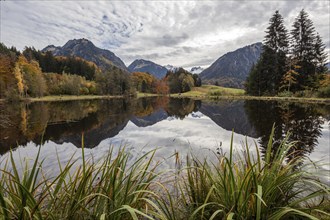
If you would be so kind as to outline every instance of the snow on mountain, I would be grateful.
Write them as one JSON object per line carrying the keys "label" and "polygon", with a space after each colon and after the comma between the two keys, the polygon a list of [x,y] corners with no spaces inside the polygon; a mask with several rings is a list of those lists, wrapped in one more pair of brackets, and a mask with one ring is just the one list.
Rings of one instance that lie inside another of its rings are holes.
{"label": "snow on mountain", "polygon": [[172,72],[176,72],[180,67],[177,67],[169,64],[164,66],[164,67],[168,70]]}
{"label": "snow on mountain", "polygon": [[199,74],[205,69],[199,66],[197,67],[193,67],[189,70],[187,70],[193,74]]}

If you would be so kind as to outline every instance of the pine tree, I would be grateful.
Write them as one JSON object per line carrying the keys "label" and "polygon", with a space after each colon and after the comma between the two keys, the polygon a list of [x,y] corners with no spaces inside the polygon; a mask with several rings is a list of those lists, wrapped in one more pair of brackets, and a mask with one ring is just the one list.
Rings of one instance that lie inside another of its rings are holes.
{"label": "pine tree", "polygon": [[319,34],[317,33],[315,40],[314,49],[315,47],[315,57],[314,61],[316,69],[316,74],[322,74],[326,72],[327,72],[327,67],[325,66],[327,58],[327,53],[326,55],[325,48],[326,48],[322,41],[322,40]]}
{"label": "pine tree", "polygon": [[267,35],[265,36],[264,45],[265,45],[277,53],[280,52],[288,53],[288,43],[289,45],[288,38],[288,33],[283,23],[284,23],[283,18],[279,13],[277,10],[270,20],[270,24],[266,31]]}
{"label": "pine tree", "polygon": [[310,79],[314,77],[316,70],[315,64],[313,61],[315,58],[315,31],[312,20],[309,18],[307,13],[303,10],[300,12],[293,25],[293,28],[291,32],[291,36],[292,58],[298,61],[298,65],[300,66],[299,73],[298,83],[296,84],[299,86],[295,89],[304,89],[307,87],[311,87],[312,83]]}
{"label": "pine tree", "polygon": [[[260,71],[257,72],[257,68],[258,69],[254,63],[251,68],[250,72],[247,78],[246,83],[245,90],[247,94],[260,96],[261,95],[259,89],[260,89],[259,82],[260,75]],[[260,62],[256,63],[259,64]]]}
{"label": "pine tree", "polygon": [[248,94],[255,95],[275,94],[280,90],[281,83],[283,76],[288,70],[286,62],[287,58],[286,58],[288,51],[288,34],[284,24],[282,17],[277,10],[269,22],[269,27],[267,28],[266,35],[264,40],[263,51],[259,60],[255,67],[251,70],[250,75],[248,78],[246,90]]}

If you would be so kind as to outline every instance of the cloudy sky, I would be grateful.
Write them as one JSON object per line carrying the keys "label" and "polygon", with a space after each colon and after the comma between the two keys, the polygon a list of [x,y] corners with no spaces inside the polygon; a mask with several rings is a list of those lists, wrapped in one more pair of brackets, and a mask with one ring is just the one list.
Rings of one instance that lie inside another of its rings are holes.
{"label": "cloudy sky", "polygon": [[207,67],[219,57],[227,52],[234,50],[240,47],[262,41],[270,18],[276,9],[283,15],[287,29],[291,29],[292,24],[299,11],[304,8],[309,14],[314,23],[316,30],[321,36],[329,52],[330,44],[330,4],[329,0],[317,1],[308,0],[304,1],[277,1],[273,0],[265,1],[151,1],[55,1],[51,0],[45,1],[1,1],[0,40],[8,46],[15,46],[20,50],[27,46],[33,46],[38,49],[42,49],[50,44],[61,46],[71,39],[86,38],[92,41],[96,46],[110,50],[118,56],[128,65],[135,59],[141,58],[151,60],[162,65],[170,64],[183,67],[200,66]]}

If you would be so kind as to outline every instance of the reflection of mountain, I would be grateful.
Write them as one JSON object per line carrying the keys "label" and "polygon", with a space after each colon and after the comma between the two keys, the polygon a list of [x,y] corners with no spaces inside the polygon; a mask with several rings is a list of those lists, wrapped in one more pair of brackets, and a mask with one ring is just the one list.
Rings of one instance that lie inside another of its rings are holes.
{"label": "reflection of mountain", "polygon": [[46,141],[50,140],[58,144],[69,142],[73,144],[77,147],[81,147],[81,138],[83,133],[85,142],[84,145],[87,148],[92,148],[98,145],[102,140],[116,136],[121,130],[125,128],[130,119],[139,127],[149,126],[167,118],[169,114],[180,118],[192,112],[196,108],[195,101],[187,99],[182,99],[174,100],[167,97],[156,97],[158,98],[121,99],[82,101],[41,103],[41,102],[24,105],[9,105],[1,106],[0,117],[0,123],[2,126],[0,132],[0,154],[7,152],[10,148],[14,148],[20,145],[26,145],[30,140],[37,144],[41,144],[41,140]]}
{"label": "reflection of mountain", "polygon": [[256,132],[249,120],[245,112],[244,105],[244,101],[223,101],[215,103],[213,102],[208,102],[202,103],[202,107],[198,110],[208,117],[218,125],[226,130],[230,130],[234,129],[234,132],[240,134],[245,135],[256,138],[258,137]]}
{"label": "reflection of mountain", "polygon": [[56,143],[71,142],[77,147],[81,147],[81,138],[83,133],[85,140],[85,147],[89,148],[97,146],[104,139],[115,136],[121,130],[125,127],[131,115],[135,104],[123,99],[115,99],[113,100],[75,101],[73,102],[47,103],[35,103],[25,106],[17,106],[14,108],[8,108],[7,112],[12,114],[9,126],[0,133],[0,154],[4,153],[14,146],[23,145],[32,140],[35,144],[40,144],[42,138],[44,141],[51,140]]}
{"label": "reflection of mountain", "polygon": [[186,116],[194,111],[198,111],[200,107],[201,103],[201,101],[197,101],[192,99],[186,98],[173,98],[175,99],[170,99],[170,100],[168,104],[165,108],[165,110],[168,114],[168,116],[173,116],[177,118],[184,119]]}
{"label": "reflection of mountain", "polygon": [[207,116],[219,126],[229,131],[233,130],[237,133],[259,139],[262,153],[264,151],[273,123],[276,123],[274,151],[276,151],[279,142],[288,131],[292,133],[290,141],[297,141],[296,150],[292,155],[307,155],[313,151],[321,134],[321,127],[330,114],[330,105],[320,105],[285,103],[254,101],[236,101],[206,102],[196,101],[188,98],[150,97],[137,99],[118,99],[85,101],[38,103],[10,105],[0,105],[0,154],[7,152],[11,147],[15,148],[19,145],[26,145],[30,140],[39,145],[43,136],[43,141],[51,141],[60,144],[66,142],[71,142],[77,147],[81,147],[81,138],[84,133],[85,148],[93,148],[105,139],[113,137],[126,127],[129,120],[139,127],[151,126],[165,119],[183,119],[189,114],[198,118],[202,114]]}
{"label": "reflection of mountain", "polygon": [[149,115],[140,117],[134,116],[129,120],[132,122],[137,126],[140,127],[145,127],[153,125],[160,121],[161,121],[167,118],[168,116],[167,112],[163,109],[158,109],[158,110]]}
{"label": "reflection of mountain", "polygon": [[87,148],[93,148],[98,145],[99,145],[99,143],[105,139],[110,138],[116,136],[119,132],[125,128],[128,122],[128,120],[127,119],[121,123],[122,122],[116,122],[116,123],[111,119],[110,119],[103,122],[102,123],[99,127],[93,128],[84,132],[78,133],[69,133],[68,135],[64,134],[62,135],[60,139],[54,140],[55,143],[60,144],[64,143],[65,142],[69,142],[73,144],[77,147],[83,146],[81,144],[81,138],[83,133],[84,137],[84,147]]}

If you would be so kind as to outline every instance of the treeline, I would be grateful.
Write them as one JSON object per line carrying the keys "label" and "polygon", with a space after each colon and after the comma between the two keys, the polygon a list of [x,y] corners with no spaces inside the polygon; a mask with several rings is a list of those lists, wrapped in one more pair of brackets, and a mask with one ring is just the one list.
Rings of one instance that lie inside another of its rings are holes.
{"label": "treeline", "polygon": [[292,25],[292,29],[289,33],[284,25],[283,18],[277,10],[270,20],[264,40],[263,51],[259,60],[252,68],[248,77],[246,84],[246,94],[261,96],[264,95],[278,95],[283,96],[298,95],[305,96],[309,93],[314,93],[320,96],[330,96],[330,79],[325,65],[327,60],[327,55],[325,52],[325,47],[320,36],[316,31],[312,21],[304,10],[302,9]]}
{"label": "treeline", "polygon": [[140,72],[133,72],[131,78],[135,89],[140,92],[147,93],[167,94],[170,93],[182,93],[190,91],[194,87],[198,87],[202,85],[202,82],[198,75],[199,74],[193,74],[189,72],[182,68],[179,68],[176,72],[168,71],[165,77],[160,80],[156,78],[152,75],[148,73]]}
{"label": "treeline", "polygon": [[169,89],[171,93],[182,93],[190,91],[193,87],[197,87],[201,86],[201,80],[197,74],[192,74],[184,69],[183,68],[179,68],[176,72],[172,72],[170,71],[166,74],[165,78],[168,82]]}
{"label": "treeline", "polygon": [[166,94],[171,93],[180,93],[189,91],[195,86],[201,86],[201,81],[197,74],[192,74],[182,68],[178,69],[175,73],[170,71],[163,79],[159,80],[149,73],[136,72],[131,74],[114,66],[110,69],[103,71],[93,63],[77,57],[62,57],[55,56],[50,52],[44,53],[28,46],[21,53],[13,47],[9,48],[1,43],[0,46],[0,98],[5,98],[9,100],[18,100],[22,98],[33,97],[39,97],[47,95],[133,95],[137,91],[148,93]]}
{"label": "treeline", "polygon": [[21,53],[13,47],[9,48],[1,43],[0,46],[0,98],[5,98],[9,100],[17,100],[28,97],[40,97],[46,95],[86,95],[90,94],[107,95],[128,95],[133,93],[128,73],[116,67],[103,72],[93,63],[77,57],[54,57],[50,52],[43,53],[32,48],[27,48]]}
{"label": "treeline", "polygon": [[29,60],[27,61],[36,60],[39,64],[39,65],[43,72],[50,72],[62,74],[63,73],[68,73],[82,76],[89,80],[93,80],[97,71],[97,66],[93,63],[82,59],[78,57],[70,56],[66,57],[60,56],[53,56],[52,52],[48,51],[44,53],[32,47],[26,47],[22,54]]}

